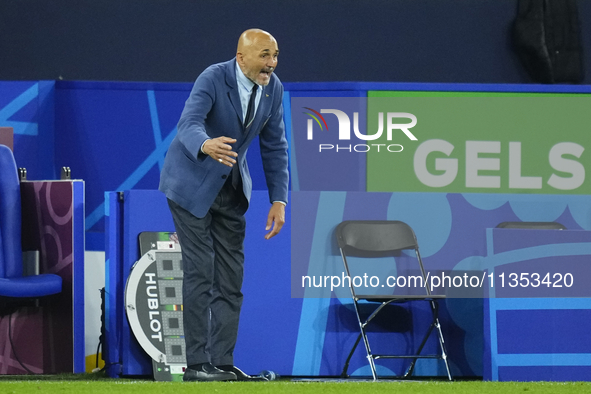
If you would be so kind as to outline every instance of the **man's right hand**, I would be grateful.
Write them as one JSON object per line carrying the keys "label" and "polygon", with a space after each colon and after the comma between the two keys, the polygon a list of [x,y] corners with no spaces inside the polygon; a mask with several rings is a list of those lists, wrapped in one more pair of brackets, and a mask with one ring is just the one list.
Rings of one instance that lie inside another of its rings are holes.
{"label": "man's right hand", "polygon": [[232,167],[236,162],[235,158],[239,155],[236,152],[232,151],[232,145],[228,145],[236,142],[236,139],[231,138],[222,136],[222,137],[213,138],[205,141],[202,147],[203,152],[211,157],[215,160],[227,166]]}

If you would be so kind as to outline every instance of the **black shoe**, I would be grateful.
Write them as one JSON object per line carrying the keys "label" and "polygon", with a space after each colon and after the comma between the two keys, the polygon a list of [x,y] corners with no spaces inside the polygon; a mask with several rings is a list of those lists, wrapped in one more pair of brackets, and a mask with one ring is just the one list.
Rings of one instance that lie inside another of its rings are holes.
{"label": "black shoe", "polygon": [[230,367],[232,368],[221,366],[216,367],[226,372],[232,373],[236,375],[238,381],[248,381],[252,382],[261,381],[268,381],[268,379],[262,376],[252,376],[247,374],[235,366]]}
{"label": "black shoe", "polygon": [[226,381],[237,380],[236,374],[230,371],[223,371],[215,367],[210,363],[204,363],[199,370],[192,369],[187,367],[183,376],[183,381]]}

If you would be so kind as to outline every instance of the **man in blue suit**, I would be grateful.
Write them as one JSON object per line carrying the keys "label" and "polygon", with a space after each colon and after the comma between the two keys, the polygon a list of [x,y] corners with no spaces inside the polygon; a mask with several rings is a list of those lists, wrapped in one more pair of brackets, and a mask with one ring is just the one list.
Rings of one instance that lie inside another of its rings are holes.
{"label": "man in blue suit", "polygon": [[278,234],[284,223],[288,189],[288,160],[282,108],[283,86],[274,73],[279,52],[276,40],[267,32],[256,29],[246,30],[240,37],[235,59],[208,67],[197,79],[180,118],[177,135],[170,145],[161,174],[159,189],[166,194],[183,253],[183,315],[188,369],[182,378],[186,381],[229,380],[254,380],[233,365],[233,353],[237,336],[239,315],[243,297],[241,291],[243,277],[245,221],[244,216],[251,196],[252,184],[246,160],[246,152],[253,139],[259,135],[260,149],[271,204],[267,220],[265,239],[269,239]]}

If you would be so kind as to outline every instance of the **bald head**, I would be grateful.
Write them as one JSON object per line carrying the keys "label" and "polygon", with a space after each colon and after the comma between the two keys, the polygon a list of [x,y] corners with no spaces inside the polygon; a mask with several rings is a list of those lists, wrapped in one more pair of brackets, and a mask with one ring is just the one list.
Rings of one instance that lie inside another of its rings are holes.
{"label": "bald head", "polygon": [[259,29],[250,29],[243,32],[239,38],[237,50],[237,53],[239,53],[258,43],[265,42],[274,43],[277,45],[276,41],[273,36],[269,33],[263,30]]}
{"label": "bald head", "polygon": [[277,42],[271,34],[265,31],[258,29],[249,29],[242,33],[238,42],[236,58],[238,64],[245,76],[253,82],[262,86],[267,85],[276,66],[279,52]]}

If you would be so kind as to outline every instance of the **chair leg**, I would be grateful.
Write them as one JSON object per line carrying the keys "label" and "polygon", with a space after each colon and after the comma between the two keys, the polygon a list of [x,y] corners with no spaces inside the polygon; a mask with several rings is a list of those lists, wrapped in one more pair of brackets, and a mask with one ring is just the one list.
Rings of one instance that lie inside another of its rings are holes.
{"label": "chair leg", "polygon": [[342,378],[347,378],[348,376],[348,370],[349,364],[353,354],[357,347],[361,339],[362,335],[363,334],[359,334],[354,345],[353,346],[347,358],[343,369],[341,375]]}
{"label": "chair leg", "polygon": [[377,373],[375,365],[375,363],[369,344],[364,328],[362,328],[362,335],[366,349],[368,361],[370,365],[371,370],[373,379],[375,382],[377,379]]}
{"label": "chair leg", "polygon": [[442,358],[445,365],[448,378],[451,382],[453,380],[451,374],[448,361],[444,338],[442,333],[441,326],[438,317],[439,303],[436,301],[431,300],[430,303],[433,316],[433,325],[437,328],[438,336],[439,341],[442,354]]}
{"label": "chair leg", "polygon": [[[450,381],[453,380],[451,374],[449,366],[445,344],[441,328],[438,317],[438,311],[439,307],[437,301],[430,301],[431,310],[432,312],[433,320],[416,353],[416,355],[420,355],[422,350],[433,330],[433,328],[437,328],[438,338],[442,354],[441,357],[445,365],[448,378]],[[406,372],[403,376],[403,379],[411,375],[414,369],[416,362],[418,358],[413,358]]]}
{"label": "chair leg", "polygon": [[[424,337],[423,338],[421,343],[415,354],[418,356],[421,354],[422,350],[431,334],[435,326],[435,322],[432,322]],[[418,358],[413,358],[407,370],[403,376],[403,378],[405,378],[411,375],[413,371],[416,364],[416,362]]]}
{"label": "chair leg", "polygon": [[363,338],[364,344],[366,349],[368,361],[371,369],[373,380],[377,380],[377,374],[373,356],[372,355],[370,347],[365,330],[365,324],[368,322],[362,322],[358,307],[357,301],[354,299],[354,306],[359,325],[360,330],[360,334]]}
{"label": "chair leg", "polygon": [[451,382],[453,380],[451,374],[448,361],[445,343],[441,328],[438,318],[436,320],[436,327],[438,331],[438,335],[441,349],[442,353],[442,358],[444,362],[446,369],[448,378]]}
{"label": "chair leg", "polygon": [[373,356],[372,356],[368,341],[366,335],[363,328],[360,330],[363,331],[359,335],[347,359],[341,375],[342,378],[346,378],[349,377],[348,373],[348,368],[350,360],[361,338],[363,337],[366,350],[367,354],[367,357],[370,367],[374,381],[377,380],[377,373]]}

